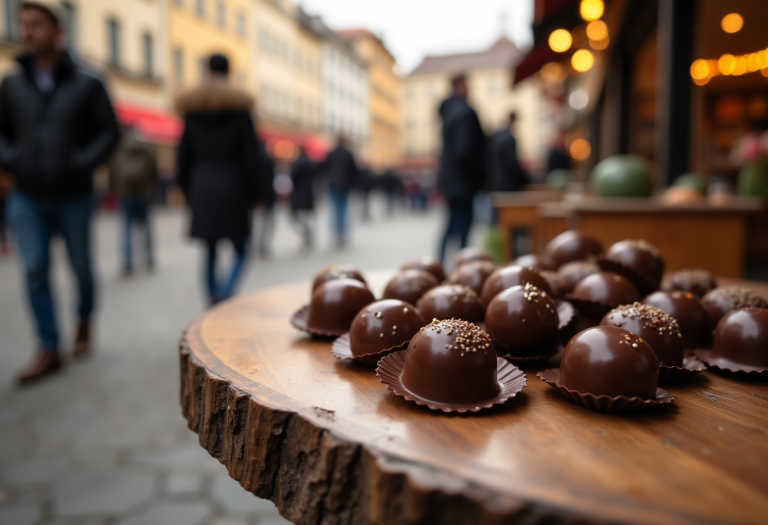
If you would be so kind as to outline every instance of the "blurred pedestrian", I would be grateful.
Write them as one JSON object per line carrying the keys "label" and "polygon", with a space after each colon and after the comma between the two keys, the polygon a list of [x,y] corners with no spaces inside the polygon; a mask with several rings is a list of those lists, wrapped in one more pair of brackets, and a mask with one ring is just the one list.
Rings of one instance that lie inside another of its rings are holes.
{"label": "blurred pedestrian", "polygon": [[548,174],[557,169],[562,169],[571,170],[571,158],[566,147],[566,133],[563,131],[559,131],[550,144],[547,156],[546,171],[545,173]]}
{"label": "blurred pedestrian", "polygon": [[259,173],[262,181],[261,200],[254,213],[254,229],[253,242],[255,247],[262,258],[268,258],[270,253],[271,240],[274,229],[274,208],[277,198],[276,191],[274,186],[275,176],[275,163],[268,151],[265,143],[259,140],[258,149]]}
{"label": "blurred pedestrian", "polygon": [[499,192],[521,191],[526,185],[530,184],[530,178],[520,165],[517,152],[517,141],[513,131],[516,120],[516,112],[510,112],[508,120],[508,125],[493,135],[489,142],[489,160],[488,164],[489,176],[489,190]]}
{"label": "blurred pedestrian", "polygon": [[328,155],[322,165],[321,171],[326,175],[328,181],[332,226],[337,247],[342,248],[346,245],[348,238],[348,203],[350,190],[357,182],[359,175],[359,171],[352,152],[347,147],[345,137],[339,135],[337,139],[337,145]]}
{"label": "blurred pedestrian", "polygon": [[94,278],[91,259],[91,221],[94,209],[92,173],[107,156],[119,138],[119,126],[107,92],[101,80],[75,63],[70,54],[61,48],[63,29],[59,12],[46,4],[24,1],[19,4],[19,24],[22,41],[26,54],[18,58],[20,70],[7,76],[0,87],[0,166],[15,179],[15,188],[9,196],[8,213],[25,272],[28,296],[37,324],[39,351],[33,363],[17,377],[20,383],[33,381],[59,369],[61,365],[58,329],[49,278],[51,237],[60,233],[65,241],[70,262],[78,282],[78,324],[73,353],[76,357],[86,356],[91,349],[91,320],[94,307]]}
{"label": "blurred pedestrian", "polygon": [[304,148],[300,147],[300,153],[291,168],[291,178],[293,187],[290,199],[290,204],[294,221],[298,225],[303,241],[303,248],[308,251],[313,248],[314,240],[313,226],[314,218],[314,183],[318,165],[308,157]]}
{"label": "blurred pedestrian", "polygon": [[126,127],[121,141],[110,163],[110,189],[119,198],[124,220],[123,243],[123,275],[130,275],[133,270],[133,252],[132,231],[134,226],[142,227],[144,236],[144,254],[146,265],[149,270],[154,269],[153,242],[149,213],[152,202],[158,194],[159,180],[155,147],[139,138],[137,130],[132,127]]}
{"label": "blurred pedestrian", "polygon": [[387,215],[391,216],[394,212],[395,195],[402,192],[402,182],[400,179],[391,168],[387,168],[380,178],[379,184],[385,196],[385,207]]}
{"label": "blurred pedestrian", "polygon": [[442,118],[442,135],[443,145],[437,179],[437,186],[446,199],[448,206],[448,219],[446,229],[440,247],[440,259],[444,262],[448,243],[453,238],[457,238],[460,248],[466,247],[473,218],[473,200],[475,195],[483,186],[486,180],[485,163],[485,137],[476,112],[467,102],[468,90],[467,80],[465,74],[459,74],[452,79],[452,95],[440,104],[439,113]]}
{"label": "blurred pedestrian", "polygon": [[[184,117],[185,127],[177,153],[178,179],[191,211],[190,236],[204,241],[206,248],[206,261],[204,275],[210,305],[232,296],[243,270],[246,257],[246,244],[250,234],[250,215],[252,207],[263,187],[259,158],[259,148],[251,115],[254,101],[252,96],[228,83],[229,60],[221,54],[213,54],[208,61],[208,78],[202,85],[179,96],[176,101],[177,110]],[[228,239],[236,252],[233,266],[223,279],[219,279],[216,268],[218,241]]]}

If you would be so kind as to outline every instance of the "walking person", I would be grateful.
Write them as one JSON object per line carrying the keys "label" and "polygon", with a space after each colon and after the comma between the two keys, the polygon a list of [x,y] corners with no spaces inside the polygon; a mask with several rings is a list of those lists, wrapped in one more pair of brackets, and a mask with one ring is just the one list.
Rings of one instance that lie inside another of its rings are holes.
{"label": "walking person", "polygon": [[[254,102],[253,97],[228,83],[229,61],[224,55],[214,53],[208,61],[208,79],[202,85],[179,96],[176,101],[177,110],[184,117],[185,127],[177,153],[177,169],[179,182],[191,212],[190,236],[204,241],[206,249],[204,277],[208,298],[211,305],[232,296],[244,268],[246,256],[246,244],[250,234],[250,212],[262,188],[257,140],[251,113]],[[227,239],[234,248],[235,260],[231,269],[221,279],[217,272],[218,242]]]}
{"label": "walking person", "polygon": [[35,317],[39,350],[31,366],[17,375],[20,383],[31,382],[59,369],[61,365],[59,333],[49,277],[51,238],[60,233],[66,245],[69,261],[77,280],[78,299],[77,312],[78,323],[73,352],[76,357],[86,356],[91,350],[91,329],[95,287],[91,256],[91,224],[94,208],[92,173],[107,156],[119,138],[119,126],[107,92],[101,80],[75,63],[70,54],[61,48],[63,29],[60,16],[56,8],[38,2],[22,1],[18,13],[21,39],[26,53],[17,59],[21,70],[7,76],[0,87],[0,167],[14,178],[15,186],[9,197],[7,212],[15,237],[25,275],[28,299]]}
{"label": "walking person", "polygon": [[337,145],[328,155],[322,165],[321,171],[325,174],[328,180],[332,227],[337,248],[344,248],[348,241],[349,218],[348,207],[349,196],[351,188],[356,185],[359,177],[359,171],[352,152],[347,147],[345,138],[339,134],[337,141]]}
{"label": "walking person", "polygon": [[486,180],[485,165],[485,137],[476,112],[467,102],[468,88],[466,76],[461,74],[452,79],[452,95],[440,104],[439,113],[442,118],[442,135],[443,145],[437,179],[437,187],[444,196],[448,205],[448,220],[439,251],[440,260],[445,261],[446,250],[451,239],[457,239],[460,248],[466,248],[473,218],[473,200],[475,195],[483,186]]}
{"label": "walking person", "polygon": [[119,199],[124,221],[123,242],[123,275],[130,275],[133,270],[133,248],[132,235],[134,226],[142,226],[144,237],[144,255],[147,269],[152,270],[154,266],[152,230],[149,217],[151,203],[158,193],[159,183],[156,154],[154,147],[139,138],[135,129],[128,127],[125,131],[121,142],[112,158],[110,165],[110,188]]}
{"label": "walking person", "polygon": [[318,165],[308,157],[304,148],[300,146],[299,155],[291,166],[291,177],[293,188],[290,197],[290,204],[294,221],[298,226],[302,237],[304,250],[309,251],[313,248],[314,240],[313,226],[314,218],[314,183]]}
{"label": "walking person", "polygon": [[517,141],[513,131],[516,120],[516,112],[510,112],[508,120],[508,125],[493,135],[490,140],[488,169],[489,173],[489,190],[499,192],[521,191],[524,187],[530,183],[530,178],[520,165],[517,152]]}

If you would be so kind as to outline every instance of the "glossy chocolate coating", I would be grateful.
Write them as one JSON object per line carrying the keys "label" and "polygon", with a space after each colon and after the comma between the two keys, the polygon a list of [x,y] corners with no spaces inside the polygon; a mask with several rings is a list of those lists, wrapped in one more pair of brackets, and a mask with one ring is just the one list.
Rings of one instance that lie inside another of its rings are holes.
{"label": "glossy chocolate coating", "polygon": [[415,395],[423,399],[440,403],[453,404],[475,403],[492,398],[499,392],[497,377],[497,358],[488,335],[473,324],[458,320],[450,319],[431,323],[420,330],[411,340],[406,355],[402,377],[402,385]]}
{"label": "glossy chocolate coating", "polygon": [[713,345],[709,357],[713,359],[723,359],[758,370],[768,369],[768,309],[763,308],[747,307],[726,314],[720,321],[715,329]]}
{"label": "glossy chocolate coating", "polygon": [[715,327],[722,317],[730,312],[741,308],[748,307],[768,308],[768,302],[758,294],[747,288],[746,287],[719,287],[706,294],[701,300],[702,305],[708,313],[710,317],[712,326]]}
{"label": "glossy chocolate coating", "polygon": [[660,364],[681,367],[683,363],[684,346],[682,336],[677,321],[667,313],[656,307],[645,304],[635,303],[631,305],[622,305],[606,314],[600,322],[600,326],[612,326],[626,329],[639,336],[651,346]]}
{"label": "glossy chocolate coating", "polygon": [[531,267],[539,271],[552,269],[542,257],[538,255],[534,254],[529,254],[518,257],[512,264],[525,267]]}
{"label": "glossy chocolate coating", "polygon": [[557,298],[564,298],[565,294],[571,290],[568,287],[567,282],[557,271],[549,270],[540,270],[539,273],[545,280],[549,286],[552,293],[552,297]]}
{"label": "glossy chocolate coating", "polygon": [[696,296],[690,293],[681,291],[657,291],[645,297],[641,303],[654,306],[662,310],[677,320],[680,331],[682,335],[684,347],[691,350],[710,348],[712,343],[712,325],[709,315]]}
{"label": "glossy chocolate coating", "polygon": [[480,301],[483,306],[487,308],[494,296],[506,289],[515,286],[523,286],[528,282],[551,295],[552,290],[546,280],[535,270],[529,267],[525,267],[513,265],[500,268],[493,272],[488,278],[483,286],[480,296]]}
{"label": "glossy chocolate coating", "polygon": [[558,315],[556,306],[547,293],[528,283],[524,286],[516,286],[502,291],[492,299],[486,311],[485,328],[498,352],[519,357],[551,354],[556,351],[558,340]]}
{"label": "glossy chocolate coating", "polygon": [[428,323],[434,319],[442,320],[455,318],[471,322],[478,322],[483,319],[484,311],[478,301],[477,294],[467,286],[447,284],[432,288],[417,302],[417,308]]}
{"label": "glossy chocolate coating", "polygon": [[447,281],[448,284],[462,284],[472,289],[475,293],[480,294],[483,285],[488,278],[498,267],[495,263],[488,261],[473,261],[461,265],[454,270]]}
{"label": "glossy chocolate coating", "polygon": [[569,262],[577,260],[583,260],[595,257],[602,252],[602,245],[597,239],[576,230],[569,230],[557,236],[546,245],[543,252],[543,259],[555,269]]}
{"label": "glossy chocolate coating", "polygon": [[614,244],[606,251],[605,258],[613,261],[631,269],[644,276],[648,277],[653,282],[657,290],[664,272],[664,263],[657,249],[651,244],[643,240],[623,240]]}
{"label": "glossy chocolate coating", "polygon": [[637,335],[621,328],[606,326],[600,326],[582,331],[572,338],[564,349],[560,367],[560,383],[567,388],[584,394],[589,393],[596,395],[638,397],[645,399],[655,399],[659,374],[659,362],[650,345]]}
{"label": "glossy chocolate coating", "polygon": [[561,345],[565,346],[571,338],[582,331],[599,325],[599,321],[591,318],[583,314],[577,310],[574,315],[570,323],[564,328],[560,330],[558,337]]}
{"label": "glossy chocolate coating", "polygon": [[600,272],[600,269],[596,263],[596,262],[589,260],[580,260],[576,261],[572,261],[563,265],[559,268],[558,272],[565,280],[567,288],[566,293],[570,293],[577,283],[589,275]]}
{"label": "glossy chocolate coating", "polygon": [[398,299],[415,305],[422,296],[429,290],[439,285],[437,278],[432,274],[423,270],[412,269],[402,271],[394,276],[388,283],[384,291],[383,298],[388,299]]}
{"label": "glossy chocolate coating", "polygon": [[691,293],[700,298],[718,286],[714,276],[708,271],[701,269],[685,269],[672,273],[661,288],[664,290],[679,290]]}
{"label": "glossy chocolate coating", "polygon": [[405,262],[400,268],[402,271],[412,269],[416,269],[426,271],[435,276],[439,283],[442,283],[446,278],[442,264],[438,259],[426,256],[425,256]]}
{"label": "glossy chocolate coating", "polygon": [[474,247],[467,247],[459,250],[456,254],[454,258],[455,267],[457,268],[466,263],[476,261],[493,261],[492,257],[485,251]]}
{"label": "glossy chocolate coating", "polygon": [[338,332],[342,333],[348,331],[357,313],[365,306],[372,303],[375,299],[372,293],[364,283],[354,279],[342,278],[328,281],[322,284],[314,291],[310,305],[307,323],[309,329]]}
{"label": "glossy chocolate coating", "polygon": [[317,273],[313,282],[312,289],[313,292],[322,284],[331,280],[338,279],[354,279],[359,281],[368,286],[361,272],[355,267],[348,264],[338,263],[334,263],[324,267]]}
{"label": "glossy chocolate coating", "polygon": [[632,304],[640,299],[638,292],[634,285],[624,277],[614,273],[608,272],[600,272],[589,275],[577,283],[572,293],[573,297],[585,300],[609,305],[615,307],[624,304]]}
{"label": "glossy chocolate coating", "polygon": [[394,299],[386,299],[371,303],[359,311],[351,325],[349,335],[350,345],[353,355],[362,355],[386,350],[400,345],[409,340],[426,324],[421,315],[413,305],[403,301]]}

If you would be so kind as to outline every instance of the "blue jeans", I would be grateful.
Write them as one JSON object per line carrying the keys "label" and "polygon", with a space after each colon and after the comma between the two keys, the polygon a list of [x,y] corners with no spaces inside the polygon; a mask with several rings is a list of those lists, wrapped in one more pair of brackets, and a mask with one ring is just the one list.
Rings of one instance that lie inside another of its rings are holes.
{"label": "blue jeans", "polygon": [[473,219],[473,205],[472,201],[457,203],[448,203],[448,223],[440,247],[440,260],[445,264],[445,255],[448,243],[451,238],[457,238],[459,241],[459,247],[463,248],[467,246],[469,234]]}
{"label": "blue jeans", "polygon": [[229,274],[224,280],[220,282],[217,276],[216,264],[217,258],[217,241],[206,241],[207,253],[205,272],[205,278],[210,304],[213,305],[232,296],[236,285],[241,275],[244,268],[246,257],[246,240],[231,241],[232,242],[235,253],[235,260],[232,268]]}
{"label": "blue jeans", "polygon": [[59,338],[49,277],[50,269],[50,250],[51,238],[59,233],[65,241],[70,264],[77,278],[79,299],[77,308],[80,322],[89,322],[94,306],[94,278],[91,259],[91,223],[94,207],[94,200],[92,194],[62,198],[37,197],[17,190],[10,194],[8,205],[8,220],[14,232],[26,278],[28,299],[35,317],[41,347],[48,351],[59,351]]}
{"label": "blue jeans", "polygon": [[331,209],[332,228],[336,238],[336,241],[342,243],[346,241],[348,226],[348,204],[349,190],[344,190],[330,189],[329,194]]}
{"label": "blue jeans", "polygon": [[145,255],[148,262],[152,262],[153,248],[151,229],[149,221],[149,216],[150,200],[143,198],[122,198],[121,203],[124,220],[124,241],[123,246],[124,266],[131,269],[133,260],[132,237],[132,228],[134,224],[143,226],[145,243]]}

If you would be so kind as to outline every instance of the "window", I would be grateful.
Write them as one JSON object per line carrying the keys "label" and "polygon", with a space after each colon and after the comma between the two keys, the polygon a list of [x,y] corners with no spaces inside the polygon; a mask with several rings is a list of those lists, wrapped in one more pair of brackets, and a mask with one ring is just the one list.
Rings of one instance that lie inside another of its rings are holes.
{"label": "window", "polygon": [[149,78],[154,77],[154,44],[152,35],[149,33],[144,33],[142,37],[144,67],[144,75]]}
{"label": "window", "polygon": [[239,37],[245,37],[246,30],[245,29],[245,16],[243,12],[238,12],[236,15],[236,31]]}
{"label": "window", "polygon": [[[70,2],[63,2],[61,10],[65,35],[65,45],[70,49],[75,49],[77,40],[76,9]],[[12,2],[7,0],[8,4]]]}
{"label": "window", "polygon": [[107,24],[108,48],[108,62],[111,67],[120,67],[120,24],[113,18],[109,18]]}
{"label": "window", "polygon": [[203,17],[205,16],[205,0],[196,0],[196,12],[198,16]]}
{"label": "window", "polygon": [[173,54],[173,59],[174,75],[175,83],[178,87],[184,83],[183,52],[181,48],[175,48]]}
{"label": "window", "polygon": [[223,1],[218,1],[216,7],[216,12],[217,24],[222,28],[226,28],[226,7]]}
{"label": "window", "polygon": [[18,6],[19,0],[5,0],[5,23],[6,21],[5,34],[6,38],[12,41],[19,41],[18,14]]}

